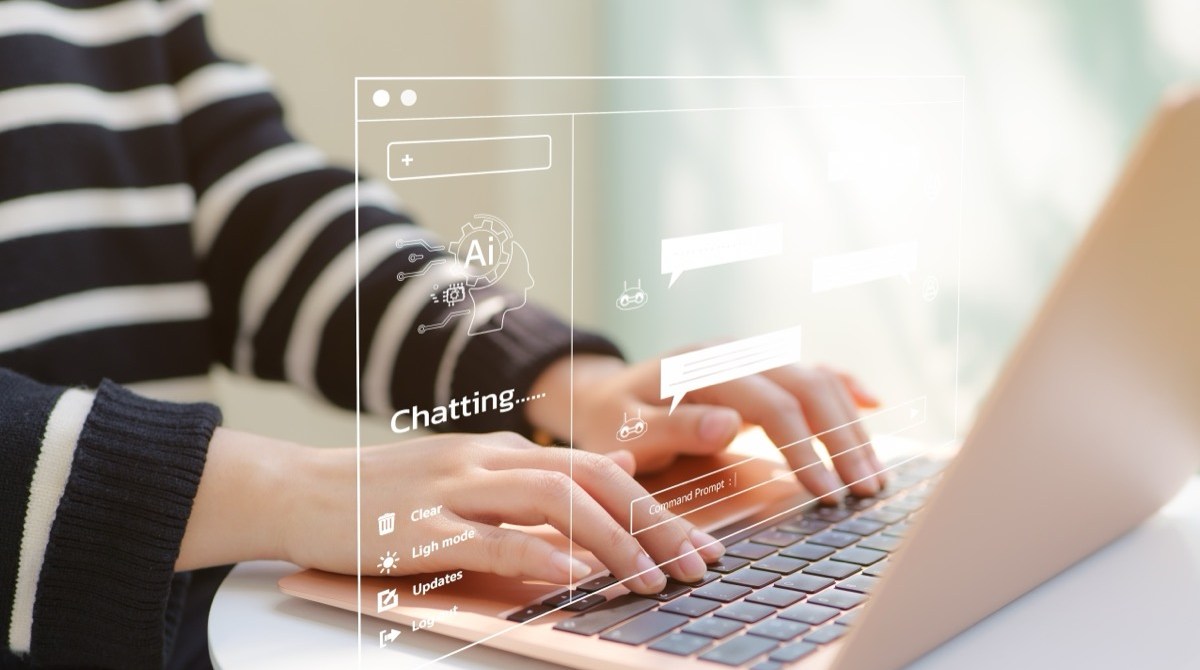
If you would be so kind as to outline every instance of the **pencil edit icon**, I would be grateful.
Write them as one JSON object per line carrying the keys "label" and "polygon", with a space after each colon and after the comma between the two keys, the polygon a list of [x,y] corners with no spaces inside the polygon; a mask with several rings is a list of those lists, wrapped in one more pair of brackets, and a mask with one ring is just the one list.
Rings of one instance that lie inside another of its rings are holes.
{"label": "pencil edit icon", "polygon": [[398,590],[394,588],[392,589],[386,589],[378,592],[377,597],[377,611],[380,613],[390,610],[398,606]]}

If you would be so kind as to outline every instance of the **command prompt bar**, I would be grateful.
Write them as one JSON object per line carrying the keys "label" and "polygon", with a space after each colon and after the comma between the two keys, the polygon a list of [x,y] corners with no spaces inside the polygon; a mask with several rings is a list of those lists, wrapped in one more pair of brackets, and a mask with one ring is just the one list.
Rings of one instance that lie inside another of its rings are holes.
{"label": "command prompt bar", "polygon": [[550,135],[521,136],[405,141],[392,142],[387,145],[387,172],[389,181],[397,181],[548,170],[552,164],[552,143]]}

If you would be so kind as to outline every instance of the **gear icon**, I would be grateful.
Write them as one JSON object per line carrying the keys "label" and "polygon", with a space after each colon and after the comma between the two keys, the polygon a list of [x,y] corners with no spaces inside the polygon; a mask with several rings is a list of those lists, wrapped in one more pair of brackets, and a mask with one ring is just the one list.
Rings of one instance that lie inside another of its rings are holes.
{"label": "gear icon", "polygon": [[507,270],[512,260],[512,248],[513,234],[508,225],[498,218],[487,214],[476,214],[473,221],[466,222],[461,228],[461,237],[449,245],[449,251],[455,258],[467,275],[466,284],[473,288],[491,286],[498,282]]}

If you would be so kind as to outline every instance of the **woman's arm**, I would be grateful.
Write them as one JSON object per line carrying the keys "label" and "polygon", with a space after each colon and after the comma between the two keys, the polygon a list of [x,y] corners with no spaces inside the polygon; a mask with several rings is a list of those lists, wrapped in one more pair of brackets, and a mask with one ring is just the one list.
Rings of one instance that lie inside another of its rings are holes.
{"label": "woman's arm", "polygon": [[[358,562],[356,450],[308,448],[225,429],[216,431],[176,567],[185,570],[261,558],[285,559],[303,566],[344,573],[375,572],[380,556],[399,547],[396,575],[462,569],[564,583],[584,577],[592,569],[541,539],[515,529],[498,527],[502,522],[523,526],[550,524],[565,534],[573,533],[576,542],[593,553],[634,591],[653,594],[665,585],[665,574],[689,582],[704,575],[705,564],[724,553],[720,544],[685,520],[666,513],[653,518],[662,524],[635,536],[630,534],[630,501],[649,495],[630,475],[633,459],[623,451],[612,458],[588,452],[542,448],[512,433],[442,435],[363,449],[361,473],[362,555]],[[376,511],[398,511],[396,534],[382,539],[373,529]],[[467,539],[426,555],[414,555],[412,548],[455,537]],[[634,509],[636,526],[652,526],[647,510]],[[408,521],[410,510],[437,510],[417,523]]]}
{"label": "woman's arm", "polygon": [[173,593],[177,601],[188,582],[173,570],[204,463],[206,450],[220,414],[212,405],[163,403],[142,398],[106,380],[95,392],[49,386],[0,368],[0,634],[6,635],[8,651],[39,667],[159,668],[174,632],[166,614]]}

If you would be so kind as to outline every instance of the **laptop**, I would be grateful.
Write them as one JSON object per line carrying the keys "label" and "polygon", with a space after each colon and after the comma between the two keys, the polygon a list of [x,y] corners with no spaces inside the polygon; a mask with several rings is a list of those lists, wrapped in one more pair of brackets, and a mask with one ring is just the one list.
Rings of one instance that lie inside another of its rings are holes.
{"label": "laptop", "polygon": [[[1172,498],[1200,463],[1200,93],[1180,93],[1165,100],[1098,215],[1000,375],[953,459],[933,452],[891,463],[890,485],[875,498],[850,497],[839,507],[816,506],[781,465],[728,452],[708,461],[692,460],[645,484],[650,491],[669,489],[673,480],[709,486],[704,477],[738,477],[747,494],[696,511],[687,517],[725,542],[728,552],[697,584],[670,583],[653,598],[630,593],[583,550],[576,551],[599,570],[571,588],[481,574],[376,615],[376,594],[393,588],[403,595],[419,578],[362,577],[364,613],[407,627],[429,621],[433,632],[576,668],[714,668],[876,670],[900,668],[1130,530]],[[359,606],[357,578],[308,570],[283,578],[278,585],[288,595],[351,610]],[[544,527],[534,531],[566,547],[567,539]]]}

